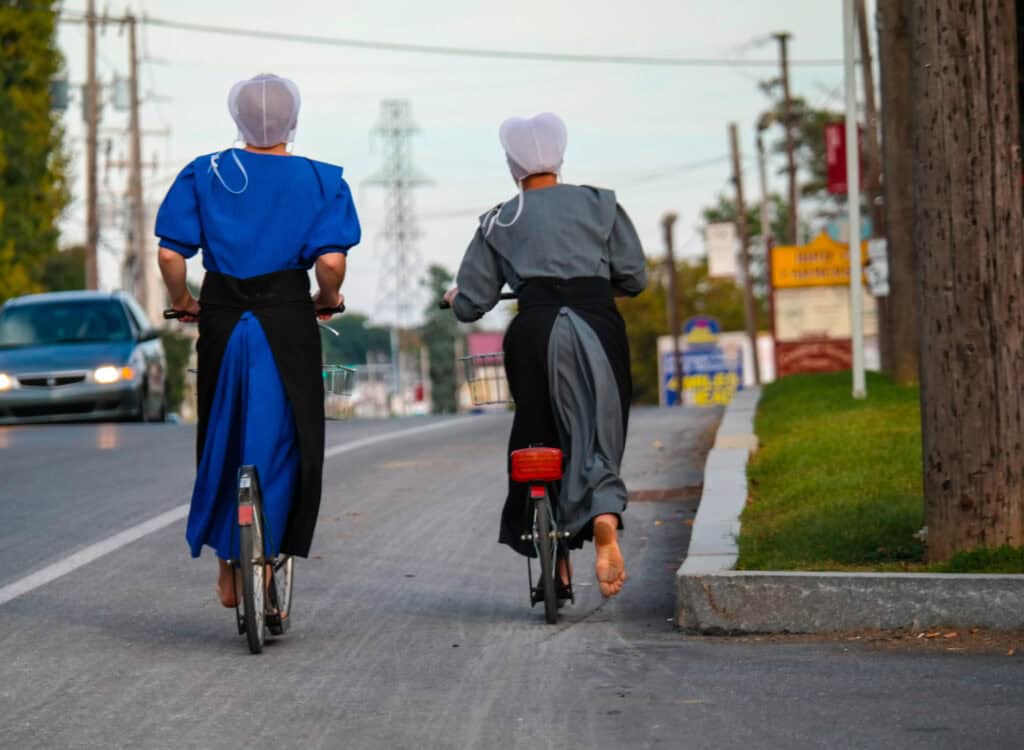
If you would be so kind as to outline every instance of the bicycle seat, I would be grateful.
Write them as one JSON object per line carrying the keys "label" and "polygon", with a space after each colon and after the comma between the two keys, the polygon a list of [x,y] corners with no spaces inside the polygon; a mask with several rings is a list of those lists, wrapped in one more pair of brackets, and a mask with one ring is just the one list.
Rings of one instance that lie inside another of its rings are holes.
{"label": "bicycle seat", "polygon": [[525,483],[536,482],[549,482],[561,480],[563,473],[563,454],[560,449],[543,447],[533,447],[516,450],[511,453],[511,477],[513,481]]}

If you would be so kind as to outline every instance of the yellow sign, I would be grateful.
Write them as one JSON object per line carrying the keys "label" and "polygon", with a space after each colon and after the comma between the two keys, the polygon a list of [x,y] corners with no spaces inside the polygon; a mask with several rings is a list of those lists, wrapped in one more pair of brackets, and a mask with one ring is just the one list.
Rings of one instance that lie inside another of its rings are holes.
{"label": "yellow sign", "polygon": [[[848,244],[835,242],[827,234],[823,233],[804,246],[778,246],[772,249],[772,284],[775,289],[806,287],[848,285],[850,280]],[[862,266],[867,262],[867,242],[861,242]]]}

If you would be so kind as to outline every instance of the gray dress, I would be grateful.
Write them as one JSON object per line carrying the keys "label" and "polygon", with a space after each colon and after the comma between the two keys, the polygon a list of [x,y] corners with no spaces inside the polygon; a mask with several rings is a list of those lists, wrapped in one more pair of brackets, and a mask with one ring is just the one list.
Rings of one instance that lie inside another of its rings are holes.
{"label": "gray dress", "polygon": [[[496,224],[487,232],[490,215],[485,215],[464,257],[457,278],[459,293],[452,304],[459,320],[474,321],[496,305],[504,283],[518,293],[520,311],[505,336],[505,363],[517,411],[508,450],[537,445],[560,446],[568,458],[558,502],[559,525],[573,534],[571,546],[577,547],[592,537],[592,518],[605,512],[620,515],[626,506],[627,490],[618,474],[625,443],[631,387],[625,326],[612,299],[613,294],[634,296],[646,287],[646,265],[639,238],[612,191],[582,186],[561,185],[525,192],[522,214],[511,227]],[[511,480],[499,540],[527,555],[533,555],[532,545],[519,539],[530,519],[526,488]],[[499,210],[500,222],[510,222],[517,208],[515,198]]]}

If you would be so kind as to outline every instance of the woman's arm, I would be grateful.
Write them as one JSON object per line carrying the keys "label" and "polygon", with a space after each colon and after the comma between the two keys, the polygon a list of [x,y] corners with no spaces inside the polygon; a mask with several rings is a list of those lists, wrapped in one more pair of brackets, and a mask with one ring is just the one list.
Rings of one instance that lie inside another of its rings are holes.
{"label": "woman's arm", "polygon": [[[318,309],[339,307],[343,303],[344,299],[340,292],[340,288],[345,278],[347,266],[347,258],[345,254],[340,252],[332,252],[320,256],[317,260],[315,266],[315,273],[318,286],[318,291],[314,298],[314,305]],[[320,316],[325,319],[331,316]]]}
{"label": "woman's arm", "polygon": [[641,242],[629,217],[621,207],[616,205],[616,216],[608,242],[609,250],[611,284],[617,296],[636,296],[645,289],[647,282],[646,263]]}
{"label": "woman's arm", "polygon": [[188,313],[190,317],[183,320],[190,320],[199,314],[200,306],[188,289],[186,281],[187,277],[186,259],[180,253],[161,246],[158,251],[158,264],[166,287],[168,291],[173,309]]}
{"label": "woman's arm", "polygon": [[505,282],[497,258],[484,237],[482,231],[478,229],[465,254],[457,275],[457,285],[444,296],[451,304],[453,312],[460,321],[469,322],[477,320],[496,305],[500,298],[500,291]]}

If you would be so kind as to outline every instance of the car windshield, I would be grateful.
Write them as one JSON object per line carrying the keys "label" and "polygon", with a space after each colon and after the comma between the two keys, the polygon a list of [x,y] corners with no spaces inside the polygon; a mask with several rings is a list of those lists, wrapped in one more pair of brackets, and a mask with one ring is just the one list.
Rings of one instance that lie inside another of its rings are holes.
{"label": "car windshield", "polygon": [[121,304],[115,300],[89,300],[87,301],[45,302],[22,305],[10,306],[0,311],[0,348],[7,348],[83,342],[117,342],[132,340],[132,331]]}

